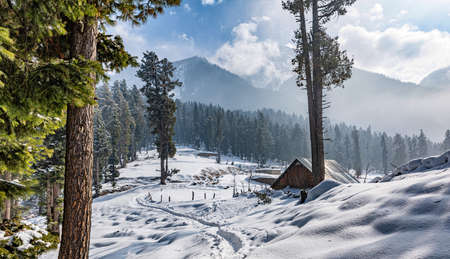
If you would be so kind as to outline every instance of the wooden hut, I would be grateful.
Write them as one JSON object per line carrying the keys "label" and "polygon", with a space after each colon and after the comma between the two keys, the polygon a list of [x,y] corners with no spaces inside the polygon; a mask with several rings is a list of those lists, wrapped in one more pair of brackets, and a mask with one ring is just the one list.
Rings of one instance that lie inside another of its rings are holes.
{"label": "wooden hut", "polygon": [[[288,186],[293,188],[306,189],[314,187],[314,178],[313,178],[311,161],[304,158],[295,159],[289,166],[275,181],[271,187],[276,190],[283,189]],[[343,183],[358,183],[358,180],[348,173],[343,166],[333,160],[325,160],[325,179],[331,179]]]}

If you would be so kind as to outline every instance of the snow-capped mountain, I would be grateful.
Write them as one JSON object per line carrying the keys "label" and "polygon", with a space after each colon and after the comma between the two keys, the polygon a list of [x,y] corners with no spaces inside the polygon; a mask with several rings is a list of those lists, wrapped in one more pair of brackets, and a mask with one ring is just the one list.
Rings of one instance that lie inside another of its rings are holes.
{"label": "snow-capped mountain", "polygon": [[420,85],[427,87],[432,87],[436,88],[449,89],[450,87],[450,65],[449,67],[443,68],[435,71],[431,73],[421,81]]}

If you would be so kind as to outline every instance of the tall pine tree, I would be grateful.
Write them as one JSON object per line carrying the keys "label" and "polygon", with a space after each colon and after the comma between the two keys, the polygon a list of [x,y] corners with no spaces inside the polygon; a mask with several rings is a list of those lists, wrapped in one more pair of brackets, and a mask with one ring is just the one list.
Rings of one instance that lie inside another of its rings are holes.
{"label": "tall pine tree", "polygon": [[145,52],[140,67],[137,73],[138,77],[145,83],[141,90],[147,98],[148,105],[148,117],[152,130],[152,134],[156,135],[156,139],[155,143],[157,146],[160,159],[161,180],[161,184],[166,184],[166,179],[168,176],[168,157],[175,154],[175,147],[172,141],[172,137],[174,133],[174,125],[176,121],[175,117],[176,105],[173,99],[174,96],[173,91],[177,86],[182,86],[181,82],[172,79],[175,68],[167,59],[159,60],[158,56],[153,52]]}

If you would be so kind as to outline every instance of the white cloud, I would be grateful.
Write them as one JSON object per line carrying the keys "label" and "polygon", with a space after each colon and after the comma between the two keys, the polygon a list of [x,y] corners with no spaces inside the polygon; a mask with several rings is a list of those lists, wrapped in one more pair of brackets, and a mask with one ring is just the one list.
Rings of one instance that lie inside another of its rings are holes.
{"label": "white cloud", "polygon": [[360,68],[381,73],[400,80],[418,83],[424,77],[429,73],[437,69],[450,65],[450,33],[437,30],[428,31],[423,31],[419,30],[415,27],[408,25],[396,28],[388,28],[382,31],[370,31],[365,28],[360,26],[346,25],[340,29],[339,33],[341,44],[355,59],[355,65]]}
{"label": "white cloud", "polygon": [[192,10],[189,4],[187,3],[186,2],[183,6],[184,9],[189,12]]}
{"label": "white cloud", "polygon": [[381,4],[377,3],[376,3],[369,12],[370,14],[370,18],[372,21],[379,20],[383,19],[384,16],[383,11],[383,6]]}
{"label": "white cloud", "polygon": [[267,16],[256,16],[251,18],[252,20],[253,21],[257,23],[266,22],[271,20],[271,18]]}
{"label": "white cloud", "polygon": [[253,21],[246,23],[241,23],[233,29],[233,40],[222,45],[216,52],[214,56],[210,58],[211,61],[240,76],[257,78],[258,86],[264,86],[273,81],[285,81],[290,76],[282,72],[275,60],[281,56],[281,52],[278,43],[269,39],[262,40],[256,35],[259,24]]}
{"label": "white cloud", "polygon": [[218,4],[222,3],[223,0],[201,0],[202,5],[212,5],[217,3]]}
{"label": "white cloud", "polygon": [[184,40],[184,41],[188,41],[193,42],[194,40],[193,38],[189,36],[185,33],[183,33],[179,35],[178,38]]}

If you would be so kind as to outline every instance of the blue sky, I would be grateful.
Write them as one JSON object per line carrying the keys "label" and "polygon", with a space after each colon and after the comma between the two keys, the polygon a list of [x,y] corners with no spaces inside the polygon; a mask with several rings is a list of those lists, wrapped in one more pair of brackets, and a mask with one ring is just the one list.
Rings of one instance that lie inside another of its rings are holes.
{"label": "blue sky", "polygon": [[[126,47],[133,55],[141,56],[142,52],[148,50],[156,51],[160,55],[174,61],[195,55],[202,56],[236,74],[253,79],[258,78],[257,83],[263,86],[280,82],[291,76],[289,63],[292,53],[289,45],[292,33],[296,26],[291,15],[281,9],[280,0],[184,0],[180,7],[167,9],[165,14],[138,27],[132,27],[126,24],[119,24],[109,30],[113,33],[121,35],[124,39]],[[450,66],[450,5],[448,0],[359,0],[349,11],[347,15],[328,23],[328,33],[340,36],[342,46],[355,60],[356,67],[383,74],[398,79],[417,83],[430,72],[443,67]]]}

